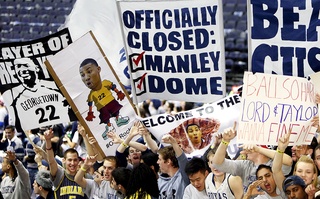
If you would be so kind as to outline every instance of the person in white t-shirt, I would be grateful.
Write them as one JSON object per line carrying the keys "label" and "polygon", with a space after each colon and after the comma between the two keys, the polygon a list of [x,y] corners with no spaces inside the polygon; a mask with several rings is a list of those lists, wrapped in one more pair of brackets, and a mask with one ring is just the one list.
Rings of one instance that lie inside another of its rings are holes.
{"label": "person in white t-shirt", "polygon": [[183,199],[201,198],[205,199],[209,199],[209,198],[206,193],[205,186],[205,180],[209,173],[206,169],[205,161],[200,158],[194,157],[187,163],[185,169],[185,173],[189,176],[190,182],[192,184],[190,184],[186,187],[184,192]]}

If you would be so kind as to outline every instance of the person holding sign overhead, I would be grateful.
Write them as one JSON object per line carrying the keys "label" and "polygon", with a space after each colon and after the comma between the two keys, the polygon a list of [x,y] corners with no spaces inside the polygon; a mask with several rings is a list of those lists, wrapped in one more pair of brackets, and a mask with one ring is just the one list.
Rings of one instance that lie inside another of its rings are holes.
{"label": "person holding sign overhead", "polygon": [[[212,164],[213,162],[213,167],[220,171],[224,172],[229,173],[235,176],[240,176],[243,182],[244,193],[247,191],[248,187],[252,182],[256,181],[256,170],[258,165],[263,164],[270,166],[272,165],[273,161],[276,151],[259,147],[255,145],[242,145],[243,150],[241,153],[247,154],[247,160],[240,161],[238,160],[231,160],[225,159],[226,150],[227,150],[229,142],[237,135],[236,126],[237,123],[235,122],[233,127],[228,128],[224,130],[221,142],[213,159]],[[282,170],[286,175],[290,173],[292,161],[290,156],[284,154],[283,159],[283,163]]]}

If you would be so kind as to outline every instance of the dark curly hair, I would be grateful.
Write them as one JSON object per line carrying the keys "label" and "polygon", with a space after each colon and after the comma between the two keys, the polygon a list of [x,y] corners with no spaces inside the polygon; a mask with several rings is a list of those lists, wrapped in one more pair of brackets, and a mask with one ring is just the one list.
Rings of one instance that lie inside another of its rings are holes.
{"label": "dark curly hair", "polygon": [[143,199],[147,198],[147,194],[148,195],[158,198],[160,192],[158,187],[157,180],[156,176],[152,169],[147,165],[143,163],[141,163],[133,169],[129,179],[128,186],[126,190],[126,198],[130,198]]}

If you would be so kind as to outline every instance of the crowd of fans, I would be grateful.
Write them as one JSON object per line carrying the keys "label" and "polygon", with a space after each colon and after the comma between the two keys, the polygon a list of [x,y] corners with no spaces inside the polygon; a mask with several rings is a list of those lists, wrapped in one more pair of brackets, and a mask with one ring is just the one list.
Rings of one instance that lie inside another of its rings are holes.
{"label": "crowd of fans", "polygon": [[[126,138],[122,140],[114,131],[109,131],[107,135],[118,147],[115,155],[106,157],[95,147],[97,142],[94,137],[89,137],[79,122],[74,122],[35,129],[22,133],[16,132],[15,127],[11,123],[3,103],[0,99],[0,131],[3,135],[0,146],[0,150],[6,153],[2,160],[2,178],[0,190],[0,198],[20,199],[35,198],[109,198],[148,199],[158,198],[165,199],[198,198],[222,199],[237,198],[269,198],[310,199],[319,197],[320,187],[318,172],[320,165],[320,148],[316,134],[310,145],[299,145],[289,148],[290,129],[279,140],[278,145],[271,149],[265,146],[250,144],[241,145],[238,154],[231,160],[227,153],[228,144],[236,137],[236,121],[233,127],[228,128],[217,134],[213,145],[200,157],[188,158],[174,138],[169,134],[164,135],[158,142],[139,121],[135,122]],[[174,114],[179,111],[191,109],[202,105],[185,102],[166,102],[158,100],[150,100],[140,105],[140,112],[143,117],[164,113]],[[131,140],[138,135],[145,138],[138,141]],[[314,125],[319,126],[318,118],[314,117]]]}

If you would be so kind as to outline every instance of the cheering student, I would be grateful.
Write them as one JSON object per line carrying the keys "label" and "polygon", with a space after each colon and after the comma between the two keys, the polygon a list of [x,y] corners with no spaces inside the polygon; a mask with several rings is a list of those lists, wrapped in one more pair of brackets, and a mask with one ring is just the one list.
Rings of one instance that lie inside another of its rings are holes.
{"label": "cheering student", "polygon": [[1,184],[1,188],[0,190],[2,195],[4,199],[22,199],[20,198],[29,199],[31,196],[31,187],[28,170],[24,167],[22,163],[19,161],[15,155],[15,152],[7,151],[6,150],[7,156],[8,157],[4,157],[4,159],[2,165],[2,170],[7,176],[2,180]]}
{"label": "cheering student", "polygon": [[[275,156],[273,166],[272,164],[273,176],[278,188],[284,190],[288,198],[295,198],[293,196],[296,189],[288,185],[291,181],[299,182],[301,178],[304,182],[304,184],[300,183],[299,185],[302,186],[303,192],[306,192],[309,198],[313,198],[316,191],[318,191],[317,187],[318,185],[317,172],[317,168],[313,160],[309,157],[304,155],[301,157],[299,159],[295,166],[294,170],[293,175],[286,179],[285,175],[283,173],[280,168],[281,168],[282,161],[285,149],[286,149],[290,140],[291,128],[288,133],[283,136],[284,137],[279,138],[277,152]],[[295,183],[291,185],[296,185]]]}
{"label": "cheering student", "polygon": [[164,199],[169,197],[178,198],[182,198],[184,193],[185,187],[190,183],[188,175],[185,172],[185,167],[188,161],[187,157],[180,147],[177,142],[170,134],[167,134],[162,137],[162,142],[165,143],[171,144],[171,146],[161,148],[158,152],[159,154],[158,164],[162,173],[160,175],[158,181],[158,185],[160,193],[159,199]]}
{"label": "cheering student", "polygon": [[[247,192],[247,188],[252,182],[256,181],[256,170],[258,165],[262,164],[266,165],[271,166],[273,162],[273,158],[275,157],[276,151],[257,146],[253,144],[246,144],[239,147],[243,147],[243,151],[241,153],[247,154],[247,160],[237,161],[239,160],[231,160],[225,159],[226,150],[227,150],[229,142],[235,137],[237,133],[235,129],[236,127],[236,121],[234,125],[235,126],[225,129],[222,135],[222,139],[220,144],[212,161],[213,167],[220,171],[232,174],[232,175],[241,177],[243,184],[244,192]],[[292,161],[291,157],[285,154],[282,158],[283,158],[283,166],[281,163],[282,169],[285,175],[290,174]]]}
{"label": "cheering student", "polygon": [[103,189],[101,185],[106,183],[108,182],[104,180],[104,170],[103,166],[99,167],[94,173],[95,176],[93,180],[91,179],[85,179],[84,177],[86,172],[89,168],[93,166],[96,161],[96,159],[97,155],[95,156],[88,156],[84,162],[84,163],[81,168],[77,173],[74,178],[75,182],[81,186],[86,194],[87,194],[89,199],[100,198],[102,198],[107,197],[106,190]]}
{"label": "cheering student", "polygon": [[[79,158],[77,150],[71,148],[65,151],[64,155],[63,162],[65,166],[65,170],[58,167],[56,160],[54,158],[54,154],[52,148],[51,139],[53,136],[53,132],[51,128],[44,133],[46,141],[46,147],[49,164],[50,171],[53,181],[54,189],[54,193],[56,198],[69,198],[86,199],[87,197],[82,190],[82,187],[77,184],[74,180],[74,176],[76,175],[78,167],[79,162]],[[67,190],[76,190],[78,191],[67,192]]]}

